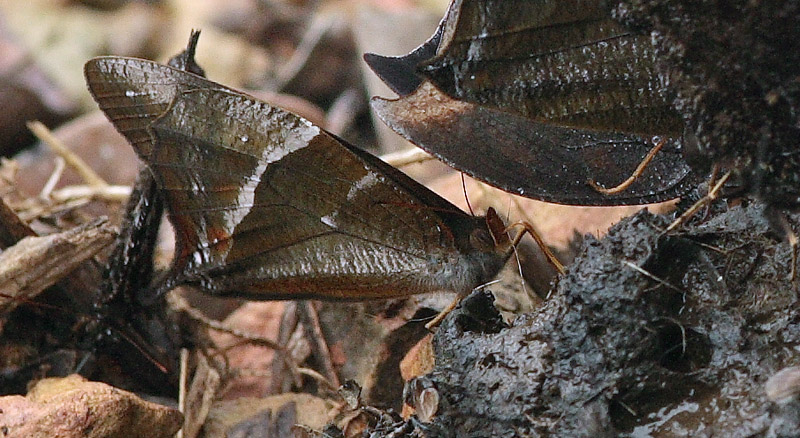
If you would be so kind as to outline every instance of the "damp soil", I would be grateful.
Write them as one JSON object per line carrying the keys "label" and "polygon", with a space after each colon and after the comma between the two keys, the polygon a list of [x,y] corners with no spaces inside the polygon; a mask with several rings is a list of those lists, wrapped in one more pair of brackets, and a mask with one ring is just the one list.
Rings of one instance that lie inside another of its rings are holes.
{"label": "damp soil", "polygon": [[800,363],[800,315],[797,310],[797,283],[790,280],[791,254],[789,245],[769,227],[759,203],[735,207],[672,235],[662,234],[671,219],[644,211],[617,224],[603,240],[587,238],[582,251],[552,291],[552,297],[538,311],[517,318],[510,326],[502,327],[494,314],[471,311],[477,296],[444,323],[435,336],[436,369],[427,377],[440,393],[438,414],[427,428],[430,436],[457,437],[512,437],[523,436],[600,437],[626,436],[637,437],[790,437],[800,430],[800,401],[777,404],[767,399],[764,387],[766,380],[780,369]]}

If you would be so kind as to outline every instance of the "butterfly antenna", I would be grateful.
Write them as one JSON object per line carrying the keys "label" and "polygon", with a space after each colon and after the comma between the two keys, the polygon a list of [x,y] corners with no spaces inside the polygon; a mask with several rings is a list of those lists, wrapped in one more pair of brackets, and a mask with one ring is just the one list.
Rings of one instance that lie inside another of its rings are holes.
{"label": "butterfly antenna", "polygon": [[465,176],[463,172],[459,175],[461,175],[462,190],[464,195],[467,206],[470,213],[470,215],[474,216],[475,215],[469,199],[469,197],[467,193],[466,186]]}
{"label": "butterfly antenna", "polygon": [[[514,258],[517,265],[519,277],[520,277],[523,292],[527,295],[528,293],[525,280],[524,280],[522,267],[520,258],[516,243],[519,243],[515,239],[511,239],[510,234],[508,239],[516,242],[512,245]],[[512,201],[518,211],[522,212],[521,206],[514,196],[510,196],[507,206],[507,212],[505,221],[506,223],[510,222],[511,211],[512,205]]]}
{"label": "butterfly antenna", "polygon": [[525,280],[523,274],[521,262],[518,251],[516,245],[514,245],[513,248],[515,262],[516,262],[522,288],[524,294],[527,295],[528,293]]}
{"label": "butterfly antenna", "polygon": [[165,374],[169,372],[168,368],[163,364],[154,356],[133,336],[127,333],[125,328],[116,325],[109,321],[102,321],[108,329],[114,331],[116,335],[120,337],[142,355],[143,357],[160,371]]}

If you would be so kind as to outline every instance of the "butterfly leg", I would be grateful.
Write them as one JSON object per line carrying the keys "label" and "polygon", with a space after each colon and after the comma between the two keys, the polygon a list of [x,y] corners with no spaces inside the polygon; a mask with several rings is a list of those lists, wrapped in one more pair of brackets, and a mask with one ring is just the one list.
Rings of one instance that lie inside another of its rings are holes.
{"label": "butterfly leg", "polygon": [[460,303],[463,299],[464,295],[459,293],[453,301],[445,308],[430,321],[425,325],[425,328],[430,331],[439,326],[446,316],[454,310],[455,310]]}
{"label": "butterfly leg", "polygon": [[548,261],[558,272],[558,273],[563,275],[566,271],[564,266],[553,253],[545,243],[543,239],[531,223],[524,221],[520,221],[508,226],[505,231],[507,231],[514,227],[522,227],[523,229],[513,240],[511,248],[514,249],[519,242],[526,233],[532,237],[544,254]]}
{"label": "butterfly leg", "polygon": [[[548,261],[560,274],[564,274],[565,270],[564,266],[552,252],[546,244],[540,235],[529,222],[521,221],[510,225],[502,232],[507,233],[511,228],[518,227],[524,228],[514,239],[509,249],[513,251],[521,239],[526,233],[530,234],[544,254]],[[425,326],[426,329],[431,330],[439,325],[445,317],[455,309],[464,298],[464,294],[458,294],[458,296],[444,309],[429,322]]]}
{"label": "butterfly leg", "polygon": [[646,168],[656,155],[662,148],[666,142],[666,138],[661,138],[653,148],[648,153],[633,172],[630,177],[615,187],[607,188],[601,187],[598,183],[593,180],[589,180],[589,184],[597,191],[606,195],[610,195],[619,193],[625,190],[633,184],[637,178],[641,176]]}

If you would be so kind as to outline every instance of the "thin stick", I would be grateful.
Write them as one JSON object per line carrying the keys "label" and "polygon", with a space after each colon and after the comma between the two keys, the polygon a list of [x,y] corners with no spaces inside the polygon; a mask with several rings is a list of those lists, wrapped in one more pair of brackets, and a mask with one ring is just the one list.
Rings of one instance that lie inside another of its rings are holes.
{"label": "thin stick", "polygon": [[618,403],[633,416],[635,417],[638,416],[638,413],[632,408],[630,406],[619,400],[617,400]]}
{"label": "thin stick", "polygon": [[648,153],[631,175],[631,176],[617,186],[609,188],[604,188],[599,185],[593,180],[588,181],[591,186],[597,191],[603,194],[610,195],[619,193],[630,187],[636,179],[638,179],[655,156],[662,148],[666,142],[666,138],[661,138],[658,142]]}
{"label": "thin stick", "polygon": [[423,150],[418,148],[412,148],[406,150],[385,154],[380,157],[380,159],[394,167],[403,167],[412,164],[422,163],[423,162],[432,160],[435,158]]}
{"label": "thin stick", "polygon": [[39,194],[39,198],[43,200],[48,200],[51,193],[57,184],[61,177],[66,166],[66,163],[63,157],[58,156],[55,160],[55,166],[53,171],[45,184]]}
{"label": "thin stick", "polygon": [[651,273],[635,264],[627,260],[623,260],[622,264],[661,284],[682,294],[686,293],[679,288],[660,278]]}
{"label": "thin stick", "polygon": [[299,301],[297,305],[299,316],[299,320],[302,322],[305,329],[307,338],[326,375],[327,379],[331,382],[334,388],[339,387],[340,383],[331,359],[331,353],[321,328],[319,318],[315,308],[309,301]]}
{"label": "thin stick", "polygon": [[277,340],[279,344],[287,346],[285,351],[276,351],[272,364],[271,381],[270,383],[269,394],[275,394],[284,392],[289,389],[283,387],[283,376],[285,369],[289,370],[297,386],[300,387],[302,383],[294,371],[298,367],[293,367],[283,359],[291,355],[289,342],[298,323],[298,316],[295,302],[291,301],[285,304],[279,330]]}
{"label": "thin stick", "polygon": [[[129,197],[132,190],[131,186],[111,185],[100,186],[78,185],[67,186],[51,192],[49,187],[49,181],[38,198],[29,198],[19,203],[16,207],[20,213],[20,217],[24,217],[28,220],[46,213],[51,214],[79,207],[93,200],[98,200],[115,203],[125,202]],[[59,161],[64,162],[60,157]]]}
{"label": "thin stick", "polygon": [[98,175],[79,157],[70,150],[54,136],[50,130],[45,125],[38,121],[27,122],[28,128],[33,132],[35,136],[50,147],[55,153],[63,158],[69,166],[73,167],[86,182],[91,186],[99,187],[109,185]]}
{"label": "thin stick", "polygon": [[730,177],[733,171],[729,171],[720,178],[711,190],[709,190],[708,194],[699,200],[680,216],[671,224],[666,228],[665,233],[671,232],[687,221],[690,218],[706,204],[717,198],[720,190]]}
{"label": "thin stick", "polygon": [[222,322],[211,319],[202,314],[198,309],[191,307],[185,299],[174,294],[170,294],[170,303],[176,310],[185,312],[191,318],[212,329],[223,332],[250,342],[265,346],[274,350],[285,352],[285,347],[267,338],[249,333],[230,327]]}
{"label": "thin stick", "polygon": [[296,370],[298,374],[305,375],[310,377],[320,382],[330,390],[335,393],[339,386],[335,386],[333,383],[320,373],[315,370],[309,368],[303,367],[298,367]]}
{"label": "thin stick", "polygon": [[66,186],[49,194],[50,199],[56,202],[65,202],[78,199],[94,199],[112,202],[123,202],[128,199],[132,190],[130,186],[110,185],[101,186],[81,185],[74,186]]}
{"label": "thin stick", "polygon": [[[180,350],[180,362],[179,383],[178,404],[178,408],[181,413],[185,415],[186,411],[186,399],[188,375],[188,364],[189,352],[185,347]],[[176,438],[183,438],[183,428],[177,432]]]}

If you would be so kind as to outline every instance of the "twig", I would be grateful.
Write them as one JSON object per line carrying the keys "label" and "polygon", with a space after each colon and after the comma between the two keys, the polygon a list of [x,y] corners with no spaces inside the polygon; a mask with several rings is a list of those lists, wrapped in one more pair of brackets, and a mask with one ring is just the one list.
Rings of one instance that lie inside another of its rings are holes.
{"label": "twig", "polygon": [[[178,408],[181,413],[185,415],[186,411],[186,398],[188,374],[188,363],[189,353],[187,349],[183,348],[180,351],[180,366],[179,383],[178,404]],[[176,438],[183,438],[183,428],[176,433]]]}
{"label": "twig", "polygon": [[99,187],[109,185],[98,175],[79,157],[70,150],[62,143],[52,133],[45,125],[38,121],[27,122],[28,128],[33,132],[35,136],[50,147],[55,153],[63,158],[69,166],[73,167],[86,182],[91,186]]}
{"label": "twig", "polygon": [[267,338],[242,331],[231,327],[219,321],[214,320],[207,317],[203,314],[197,308],[191,307],[185,299],[175,294],[170,294],[170,304],[177,310],[185,312],[191,318],[214,330],[220,331],[256,344],[262,345],[277,351],[284,351],[285,347]]}
{"label": "twig", "polygon": [[661,284],[682,294],[686,293],[677,287],[651,273],[631,262],[623,259],[622,264],[624,265]]}
{"label": "twig", "polygon": [[322,368],[327,376],[327,378],[336,389],[340,384],[338,377],[332,363],[330,351],[321,328],[318,315],[311,303],[307,301],[299,301],[297,305],[300,320],[305,328],[307,337],[314,353],[319,360]]}
{"label": "twig", "polygon": [[107,184],[103,186],[81,185],[68,186],[58,190],[53,191],[50,195],[50,199],[56,202],[65,202],[80,199],[94,199],[112,202],[123,202],[128,199],[131,193],[131,186],[111,185]]}
{"label": "twig", "polygon": [[719,179],[716,185],[715,185],[709,190],[708,194],[699,200],[668,226],[664,233],[668,233],[674,230],[683,224],[705,205],[716,199],[722,187],[732,175],[732,171],[729,171]]}
{"label": "twig", "polygon": [[392,165],[394,167],[400,167],[432,160],[435,159],[431,155],[419,148],[411,148],[411,149],[390,153],[381,156],[380,158],[388,164]]}
{"label": "twig", "polygon": [[303,367],[299,367],[295,369],[297,373],[311,377],[316,380],[320,382],[334,393],[339,388],[336,386],[328,379],[320,373],[315,370],[309,368]]}
{"label": "twig", "polygon": [[39,194],[39,198],[43,200],[49,200],[52,192],[55,187],[60,179],[66,166],[66,162],[63,157],[58,156],[55,160],[55,167],[48,180],[43,187]]}

